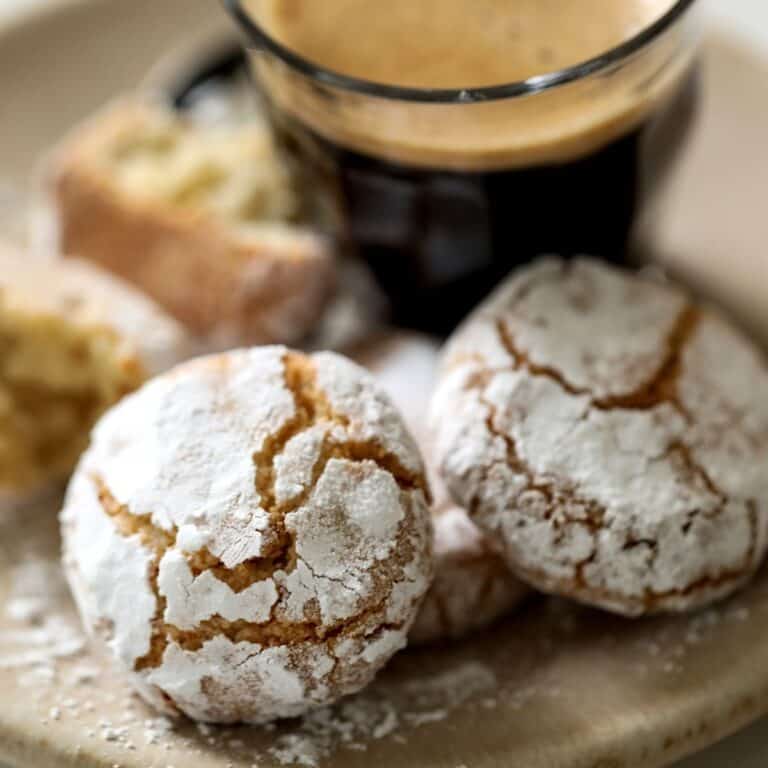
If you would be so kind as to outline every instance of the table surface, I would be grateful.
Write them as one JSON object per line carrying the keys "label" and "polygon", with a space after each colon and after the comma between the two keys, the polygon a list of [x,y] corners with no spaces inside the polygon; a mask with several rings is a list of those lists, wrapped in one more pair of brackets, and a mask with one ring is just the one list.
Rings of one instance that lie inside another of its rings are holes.
{"label": "table surface", "polygon": [[[679,764],[677,768],[707,768],[726,765],[736,768],[756,768],[764,766],[768,760],[765,735],[768,724],[767,719],[758,722],[737,736],[726,740],[701,755],[695,756]],[[730,0],[726,4],[720,0],[701,0],[708,14],[718,27],[734,31],[754,44],[768,49],[768,4],[763,0]],[[15,15],[49,3],[63,2],[67,0],[0,0],[0,24]]]}

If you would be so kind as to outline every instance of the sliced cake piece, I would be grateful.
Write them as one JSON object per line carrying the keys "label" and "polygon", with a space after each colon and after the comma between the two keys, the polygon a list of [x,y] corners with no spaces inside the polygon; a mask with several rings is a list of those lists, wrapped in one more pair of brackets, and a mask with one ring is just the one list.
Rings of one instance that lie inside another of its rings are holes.
{"label": "sliced cake piece", "polygon": [[191,349],[184,329],[143,295],[90,265],[73,260],[45,262],[31,261],[0,246],[0,506],[8,506],[66,476],[85,447],[91,426],[103,411],[150,377],[188,355]]}
{"label": "sliced cake piece", "polygon": [[54,154],[51,177],[60,251],[93,261],[140,287],[198,335],[220,346],[250,343],[296,342],[314,328],[333,286],[334,262],[325,239],[296,223],[300,209],[285,168],[279,161],[269,132],[258,119],[243,125],[197,125],[162,107],[126,100],[107,109],[74,132]]}

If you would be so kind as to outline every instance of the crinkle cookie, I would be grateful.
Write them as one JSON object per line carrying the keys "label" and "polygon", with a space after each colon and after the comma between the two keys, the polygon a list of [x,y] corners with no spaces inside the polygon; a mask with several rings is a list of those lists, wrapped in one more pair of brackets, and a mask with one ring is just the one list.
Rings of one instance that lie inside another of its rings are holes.
{"label": "crinkle cookie", "polygon": [[567,262],[546,258],[516,273],[458,329],[445,354],[431,413],[440,470],[455,497],[489,536],[503,543],[506,560],[519,576],[542,591],[560,594],[626,615],[692,609],[728,595],[749,580],[765,556],[768,516],[768,367],[755,347],[717,313],[694,304],[678,288],[586,259]]}
{"label": "crinkle cookie", "polygon": [[337,354],[321,353],[308,356],[279,347],[266,347],[198,359],[154,380],[106,414],[94,430],[91,444],[72,480],[61,516],[66,572],[85,625],[108,644],[143,697],[164,712],[211,722],[258,722],[297,715],[361,689],[403,644],[431,578],[432,558],[426,483],[420,454],[392,404],[366,372]]}
{"label": "crinkle cookie", "polygon": [[[435,533],[435,577],[409,635],[409,644],[416,645],[460,638],[490,625],[513,610],[530,591],[513,575],[500,555],[462,509],[451,502],[446,489],[434,472],[430,472],[430,482],[434,497],[432,517]],[[437,369],[439,345],[430,338],[413,334],[398,333],[388,336],[368,347],[361,359],[369,368],[403,414],[409,427],[420,443],[429,468],[431,451],[428,440],[426,418]]]}

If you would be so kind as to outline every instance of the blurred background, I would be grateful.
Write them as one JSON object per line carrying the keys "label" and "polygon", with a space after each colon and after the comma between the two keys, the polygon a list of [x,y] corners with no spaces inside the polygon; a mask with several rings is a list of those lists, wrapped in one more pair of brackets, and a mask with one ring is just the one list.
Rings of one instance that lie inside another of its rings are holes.
{"label": "blurred background", "polygon": [[[768,4],[763,0],[705,0],[705,4],[712,16],[734,28],[745,35],[768,41]],[[61,4],[67,0],[1,0],[0,5],[0,20],[34,7],[50,4]]]}

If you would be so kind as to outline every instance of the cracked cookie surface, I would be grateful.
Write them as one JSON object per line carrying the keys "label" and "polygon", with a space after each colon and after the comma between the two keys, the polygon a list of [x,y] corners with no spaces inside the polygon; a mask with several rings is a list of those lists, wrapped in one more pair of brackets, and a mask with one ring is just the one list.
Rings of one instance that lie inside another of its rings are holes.
{"label": "cracked cookie surface", "polygon": [[693,609],[729,594],[749,580],[765,556],[768,524],[768,368],[758,349],[716,313],[693,303],[675,287],[582,258],[568,263],[549,257],[515,274],[459,328],[445,350],[431,414],[439,468],[455,499],[470,510],[474,521],[503,545],[506,560],[516,573],[536,588],[628,615]]}
{"label": "cracked cookie surface", "polygon": [[258,722],[297,715],[362,688],[404,642],[429,583],[432,565],[427,485],[419,452],[393,405],[366,372],[338,355],[323,352],[309,356],[279,347],[265,347],[198,359],[157,378],[105,415],[92,434],[92,441],[71,482],[61,516],[66,571],[85,625],[108,643],[141,694],[161,710],[211,722]]}
{"label": "cracked cookie surface", "polygon": [[416,334],[398,333],[383,337],[376,343],[368,346],[360,358],[392,398],[421,447],[427,464],[433,496],[432,519],[435,532],[435,576],[409,634],[409,645],[419,645],[460,638],[487,627],[516,608],[530,591],[514,576],[499,553],[495,551],[486,537],[469,518],[465,510],[453,504],[445,487],[434,470],[426,415],[435,381],[439,354],[439,344],[430,338]]}

